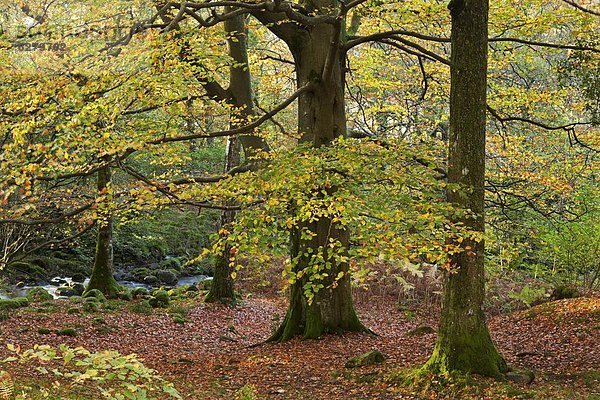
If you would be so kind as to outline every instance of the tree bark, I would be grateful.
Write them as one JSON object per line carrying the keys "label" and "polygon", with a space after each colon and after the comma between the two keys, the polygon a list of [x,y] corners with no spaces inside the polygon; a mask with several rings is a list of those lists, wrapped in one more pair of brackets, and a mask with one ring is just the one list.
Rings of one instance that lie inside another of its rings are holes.
{"label": "tree bark", "polygon": [[[206,302],[217,302],[235,304],[235,296],[233,279],[231,275],[230,258],[232,255],[232,247],[226,243],[222,253],[216,258],[213,280],[208,294],[205,299]],[[225,169],[226,172],[240,164],[240,141],[236,135],[227,139],[227,143]],[[236,213],[235,211],[226,210],[221,212],[220,223],[220,232],[224,235],[228,235],[228,230],[235,219]]]}
{"label": "tree bark", "polygon": [[[246,23],[247,16],[242,15],[225,21],[224,26],[227,37],[229,53],[233,63],[230,69],[230,82],[228,90],[230,104],[233,108],[230,115],[230,127],[234,128],[246,125],[254,115],[253,94],[250,69],[248,61],[247,44],[248,29]],[[218,257],[215,264],[215,271],[211,288],[204,301],[213,302],[235,303],[234,284],[231,274],[230,260],[232,248],[226,244],[222,254]],[[254,158],[258,155],[258,151],[268,151],[269,147],[264,139],[252,134],[228,138],[226,156],[225,173],[240,164],[240,143],[243,148],[247,163],[255,163]],[[226,235],[236,216],[235,211],[222,211],[220,225],[222,231]]]}
{"label": "tree bark", "polygon": [[[287,43],[294,57],[296,66],[298,87],[302,87],[310,83],[316,83],[315,89],[300,96],[298,106],[298,125],[301,136],[300,143],[310,143],[313,147],[326,146],[346,132],[346,121],[344,95],[343,58],[340,49],[340,38],[344,33],[343,25],[337,27],[327,22],[299,30]],[[286,341],[295,336],[306,338],[316,338],[325,333],[333,333],[347,331],[364,331],[368,330],[360,322],[354,308],[347,263],[332,261],[332,265],[327,272],[328,276],[320,282],[324,287],[317,292],[311,304],[304,294],[303,286],[308,282],[306,276],[298,280],[290,287],[290,302],[284,322],[269,340],[274,341]],[[330,238],[337,240],[347,249],[349,242],[349,232],[330,218],[324,217],[317,221],[303,224],[292,229],[291,235],[290,256],[292,260],[298,260],[294,268],[297,273],[309,266],[310,254],[323,253],[323,260],[328,258],[326,252]],[[317,14],[325,14],[338,7],[337,1],[317,0],[304,5]],[[302,239],[300,233],[304,228],[316,234],[311,240]],[[339,273],[343,273],[342,279],[334,282]],[[336,188],[329,188],[331,195]]]}
{"label": "tree bark", "polygon": [[[478,232],[484,233],[484,190],[485,168],[487,44],[488,22],[488,0],[452,0],[449,7],[452,16],[451,57],[450,130],[448,160],[448,182],[461,184],[469,191],[466,196],[450,189],[447,193],[448,200],[475,213],[476,217],[462,219],[466,227]],[[465,239],[462,244],[464,251],[452,258],[453,270],[446,274],[442,302],[442,311],[437,340],[432,356],[423,368],[433,372],[446,374],[453,371],[495,376],[507,370],[507,365],[497,350],[489,334],[483,309],[484,295],[484,241]]]}
{"label": "tree bark", "polygon": [[[100,291],[109,298],[118,297],[119,287],[113,276],[113,250],[112,233],[113,223],[110,211],[102,209],[98,211],[98,229],[94,265],[90,279],[85,292],[96,289]],[[97,174],[97,187],[100,194],[104,194],[111,180],[111,171],[110,167],[106,167],[99,170]]]}

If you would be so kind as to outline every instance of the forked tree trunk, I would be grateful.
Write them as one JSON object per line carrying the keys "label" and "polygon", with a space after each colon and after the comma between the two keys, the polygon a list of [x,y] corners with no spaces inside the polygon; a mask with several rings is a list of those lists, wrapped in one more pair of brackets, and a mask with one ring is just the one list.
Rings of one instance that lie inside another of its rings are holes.
{"label": "forked tree trunk", "polygon": [[[478,217],[462,220],[469,229],[484,233],[484,198],[485,164],[487,47],[488,22],[488,0],[452,0],[449,6],[452,15],[451,56],[450,131],[448,161],[448,182],[464,185],[470,192],[466,197],[454,191],[447,191],[448,200],[458,205],[472,210]],[[463,240],[464,251],[451,259],[456,270],[446,274],[442,303],[442,311],[437,340],[432,356],[425,366],[425,370],[446,374],[452,371],[458,371],[489,376],[496,376],[507,370],[507,366],[491,339],[483,310],[484,296],[484,241]]]}
{"label": "forked tree trunk", "polygon": [[[119,287],[113,276],[113,251],[112,232],[113,224],[112,217],[109,210],[104,209],[100,209],[97,222],[98,228],[95,256],[93,268],[89,283],[87,284],[86,292],[95,289],[101,291],[105,296],[114,298],[118,296]],[[97,172],[97,185],[98,191],[102,194],[105,192],[111,180],[111,171],[110,167],[104,167]]]}
{"label": "forked tree trunk", "polygon": [[[298,106],[298,121],[301,143],[309,143],[316,147],[329,145],[333,140],[345,134],[346,128],[342,55],[340,51],[330,52],[331,44],[336,42],[336,35],[343,35],[343,28],[338,32],[332,24],[325,23],[306,28],[304,32],[295,35],[294,40],[288,43],[295,60],[298,86],[302,87],[312,82],[316,84],[314,90],[306,92],[300,96]],[[293,283],[290,292],[290,302],[284,322],[269,340],[274,341],[286,341],[295,336],[306,338],[316,338],[325,333],[333,333],[347,331],[365,331],[366,329],[359,321],[353,303],[347,263],[332,261],[332,266],[325,272],[329,275],[320,282],[324,287],[318,291],[310,305],[304,293],[303,287],[307,282],[305,277]],[[338,240],[346,249],[349,243],[349,232],[329,218],[324,217],[315,222],[305,224],[295,228],[291,234],[291,260],[297,259],[296,272],[304,269],[309,265],[310,255],[327,250],[330,238]],[[319,0],[308,4],[317,14],[329,12],[338,6],[337,1]],[[305,228],[316,234],[311,240],[302,239],[300,233]],[[330,74],[323,73],[327,63],[330,67]],[[334,283],[339,273],[343,273],[342,279]],[[331,60],[327,61],[328,57],[335,57]],[[329,258],[324,253],[324,259]]]}

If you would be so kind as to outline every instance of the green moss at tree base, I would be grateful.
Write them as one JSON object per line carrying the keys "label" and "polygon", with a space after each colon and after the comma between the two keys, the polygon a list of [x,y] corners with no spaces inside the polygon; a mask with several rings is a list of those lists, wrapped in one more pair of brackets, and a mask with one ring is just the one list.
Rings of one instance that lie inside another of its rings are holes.
{"label": "green moss at tree base", "polygon": [[450,376],[453,372],[469,373],[498,378],[504,373],[510,370],[502,356],[500,355],[492,341],[486,328],[481,328],[479,332],[469,335],[455,335],[449,338],[443,336],[438,340],[431,356],[422,368],[422,372],[429,372],[446,376]]}

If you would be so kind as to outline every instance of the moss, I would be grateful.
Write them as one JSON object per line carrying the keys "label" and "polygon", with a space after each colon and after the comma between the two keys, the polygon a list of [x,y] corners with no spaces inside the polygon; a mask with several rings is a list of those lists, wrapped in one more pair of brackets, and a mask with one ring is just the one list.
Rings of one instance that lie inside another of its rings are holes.
{"label": "moss", "polygon": [[127,308],[133,313],[138,314],[147,315],[152,313],[153,308],[150,304],[148,300],[143,300],[139,301],[130,303]]}
{"label": "moss", "polygon": [[87,299],[90,298],[94,298],[98,301],[103,302],[107,300],[106,296],[99,290],[97,289],[93,289],[89,290],[85,290],[87,291],[83,294],[83,297]]}
{"label": "moss", "polygon": [[20,261],[9,264],[7,268],[13,273],[24,275],[30,279],[38,280],[46,278],[46,273],[45,269],[33,263]]}
{"label": "moss", "polygon": [[80,309],[78,308],[69,308],[67,311],[67,313],[72,314],[78,314],[80,313]]}
{"label": "moss", "polygon": [[25,307],[29,306],[30,302],[28,298],[24,297],[16,297],[12,299],[15,302],[20,306],[18,307]]}
{"label": "moss", "polygon": [[17,309],[26,306],[23,302],[17,299],[7,299],[3,300],[0,300],[0,310],[7,310],[5,311]]}
{"label": "moss", "polygon": [[53,299],[53,297],[48,291],[41,287],[34,287],[27,293],[27,297],[30,301],[35,302],[39,302],[51,300]]}
{"label": "moss", "polygon": [[41,327],[37,329],[38,334],[46,335],[52,333],[52,330],[48,328],[44,327]]}
{"label": "moss", "polygon": [[57,331],[57,335],[62,336],[66,336],[73,337],[77,336],[78,333],[77,332],[74,328],[64,328]]}
{"label": "moss", "polygon": [[168,293],[166,291],[162,290],[158,290],[153,293],[153,297],[149,300],[149,304],[154,308],[165,308],[169,306],[170,302],[170,297]]}
{"label": "moss", "polygon": [[132,270],[131,274],[134,278],[135,280],[139,281],[143,281],[143,279],[147,276],[151,275],[150,269],[146,268],[137,268],[133,270]]}
{"label": "moss", "polygon": [[575,287],[567,285],[557,285],[554,289],[551,295],[551,299],[554,300],[568,299],[573,298],[580,297],[580,293]]}
{"label": "moss", "polygon": [[114,311],[122,309],[123,304],[122,301],[116,300],[108,300],[108,301],[101,303],[104,310],[109,310]]}
{"label": "moss", "polygon": [[130,292],[133,299],[141,298],[142,297],[149,296],[149,292],[146,288],[142,287],[137,287],[139,288],[135,288]]}
{"label": "moss", "polygon": [[99,310],[99,306],[97,302],[85,302],[83,305],[83,310],[86,312],[93,313],[98,311]]}
{"label": "moss", "polygon": [[449,376],[456,371],[464,373],[472,373],[492,377],[499,377],[503,373],[509,370],[505,362],[496,349],[485,327],[480,327],[479,332],[472,332],[468,335],[445,334],[441,333],[433,352],[430,358],[422,368],[424,372],[429,372],[445,376]]}
{"label": "moss", "polygon": [[168,257],[160,263],[160,267],[163,269],[170,269],[174,270],[178,272],[182,270],[182,264],[180,260],[174,257]]}
{"label": "moss", "polygon": [[373,350],[349,359],[345,364],[345,368],[353,368],[372,365],[378,364],[384,362],[386,357],[382,353],[377,350]]}

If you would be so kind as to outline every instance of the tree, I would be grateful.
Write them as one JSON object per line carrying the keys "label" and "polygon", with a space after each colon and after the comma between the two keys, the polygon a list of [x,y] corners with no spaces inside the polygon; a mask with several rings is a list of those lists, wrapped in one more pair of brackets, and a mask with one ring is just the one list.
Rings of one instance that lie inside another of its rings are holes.
{"label": "tree", "polygon": [[448,201],[459,204],[471,210],[473,214],[461,221],[475,232],[481,233],[463,241],[463,250],[452,258],[452,271],[446,273],[443,292],[442,311],[437,339],[433,354],[424,367],[428,370],[444,373],[457,371],[495,376],[507,371],[507,365],[493,343],[488,330],[483,309],[485,280],[484,275],[484,244],[483,235],[485,228],[484,209],[485,158],[488,31],[488,0],[452,0],[449,5],[452,19],[451,52],[450,131],[448,154],[448,182],[464,185],[468,191],[466,195],[454,190],[447,190]]}
{"label": "tree", "polygon": [[[299,95],[298,108],[298,129],[300,136],[299,144],[308,144],[314,147],[328,146],[337,138],[346,135],[346,115],[344,93],[344,53],[341,46],[345,38],[345,20],[347,10],[336,1],[320,0],[301,3],[307,14],[303,15],[304,23],[283,22],[284,16],[259,12],[254,15],[287,44],[294,59],[298,88],[311,88]],[[296,272],[304,270],[319,262],[326,264],[321,279],[309,283],[307,275],[295,281],[290,288],[290,301],[285,319],[270,341],[285,341],[297,335],[307,338],[316,338],[325,333],[344,331],[363,331],[367,329],[359,322],[352,300],[348,262],[334,253],[329,243],[336,243],[346,252],[349,245],[349,230],[326,215],[313,221],[307,220],[290,229],[290,256]],[[319,289],[312,298],[305,297],[306,284],[318,285]],[[322,188],[329,196],[335,191],[335,187]]]}
{"label": "tree", "polygon": [[113,275],[113,242],[112,238],[113,230],[113,219],[111,213],[110,186],[111,178],[111,167],[104,167],[97,172],[97,185],[100,195],[104,198],[98,210],[98,215],[97,222],[98,228],[94,263],[89,283],[86,288],[86,291],[97,289],[103,293],[106,297],[117,297],[119,291],[119,287]]}

